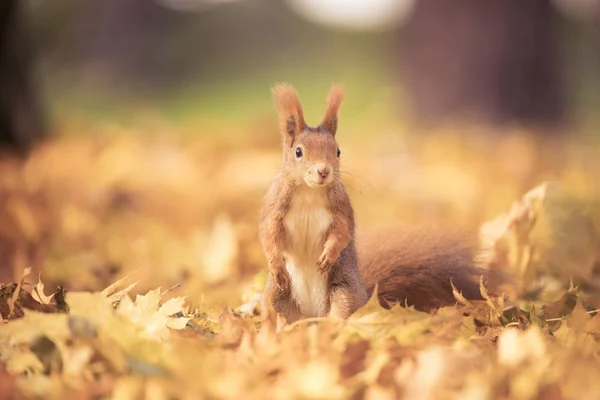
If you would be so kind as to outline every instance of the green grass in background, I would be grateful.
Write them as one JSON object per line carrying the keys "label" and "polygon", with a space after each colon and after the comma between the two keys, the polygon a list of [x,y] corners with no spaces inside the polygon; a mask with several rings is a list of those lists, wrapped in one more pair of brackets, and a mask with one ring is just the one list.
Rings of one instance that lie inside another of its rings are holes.
{"label": "green grass in background", "polygon": [[[386,50],[380,38],[367,36],[357,38],[342,36],[327,39],[320,47],[309,52],[295,48],[272,55],[264,64],[269,67],[235,68],[242,73],[236,74],[216,71],[208,76],[185,79],[183,84],[157,88],[150,82],[147,89],[128,90],[117,84],[106,84],[100,79],[86,77],[83,67],[57,73],[50,68],[43,71],[44,101],[48,115],[60,134],[79,134],[60,127],[77,123],[93,128],[115,125],[135,132],[139,128],[159,121],[179,133],[196,135],[212,140],[232,140],[237,135],[247,135],[248,125],[274,123],[275,116],[269,90],[274,84],[285,81],[294,85],[299,92],[308,125],[317,125],[323,115],[327,93],[332,83],[343,83],[346,87],[346,99],[342,108],[343,126],[349,131],[355,132],[373,129],[388,129],[403,111],[398,87],[392,83],[394,73],[392,64],[385,54],[379,54]],[[221,129],[227,131],[227,139],[218,134]],[[73,85],[79,74],[83,77],[78,85]]]}

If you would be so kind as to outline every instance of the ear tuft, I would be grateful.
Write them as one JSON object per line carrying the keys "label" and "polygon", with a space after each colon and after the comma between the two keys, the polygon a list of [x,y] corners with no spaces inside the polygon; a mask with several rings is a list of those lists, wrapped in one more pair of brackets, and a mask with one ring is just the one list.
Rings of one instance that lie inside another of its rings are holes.
{"label": "ear tuft", "polygon": [[345,91],[343,86],[338,84],[334,84],[331,88],[328,95],[327,101],[326,112],[323,121],[321,125],[334,135],[336,134],[337,128],[338,112],[343,101]]}
{"label": "ear tuft", "polygon": [[286,134],[286,142],[290,145],[293,143],[295,136],[301,132],[305,127],[305,123],[302,108],[297,94],[294,88],[288,84],[283,83],[275,86],[272,90],[272,95],[277,109],[280,127],[281,132]]}

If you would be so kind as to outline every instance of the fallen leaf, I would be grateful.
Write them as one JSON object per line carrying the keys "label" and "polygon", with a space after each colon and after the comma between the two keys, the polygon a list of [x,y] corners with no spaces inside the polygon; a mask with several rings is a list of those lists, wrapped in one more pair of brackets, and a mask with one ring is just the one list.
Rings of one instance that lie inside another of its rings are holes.
{"label": "fallen leaf", "polygon": [[51,296],[46,296],[44,293],[44,285],[41,281],[41,274],[40,272],[40,277],[38,278],[38,282],[34,287],[31,293],[32,297],[41,304],[45,304],[46,305],[50,304],[51,301],[55,294],[54,292]]}
{"label": "fallen leaf", "polygon": [[18,283],[16,288],[13,293],[11,299],[7,301],[9,308],[9,313],[7,319],[9,319],[14,315],[15,309],[15,305],[16,301],[19,296],[24,278],[30,274],[31,270],[29,267],[24,269],[21,279]]}
{"label": "fallen leaf", "polygon": [[459,290],[458,292],[458,290],[453,283],[451,279],[450,282],[452,289],[453,295],[458,302],[460,303],[468,306],[471,305],[470,301],[465,298]]}

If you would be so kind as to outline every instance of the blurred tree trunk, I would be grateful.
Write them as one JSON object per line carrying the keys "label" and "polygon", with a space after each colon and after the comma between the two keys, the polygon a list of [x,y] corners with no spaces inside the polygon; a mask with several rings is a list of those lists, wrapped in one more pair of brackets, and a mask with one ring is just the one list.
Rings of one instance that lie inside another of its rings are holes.
{"label": "blurred tree trunk", "polygon": [[28,150],[35,141],[43,135],[41,114],[39,107],[36,88],[32,81],[32,71],[31,44],[29,40],[24,12],[21,0],[0,0],[0,146],[8,146],[21,150]]}
{"label": "blurred tree trunk", "polygon": [[550,0],[418,0],[415,6],[414,13],[402,32],[404,41],[401,56],[410,97],[417,120],[438,123],[449,117],[475,117],[488,123],[497,124],[513,121],[537,124],[553,127],[560,123],[565,113],[565,102],[562,84],[557,26],[557,13]]}

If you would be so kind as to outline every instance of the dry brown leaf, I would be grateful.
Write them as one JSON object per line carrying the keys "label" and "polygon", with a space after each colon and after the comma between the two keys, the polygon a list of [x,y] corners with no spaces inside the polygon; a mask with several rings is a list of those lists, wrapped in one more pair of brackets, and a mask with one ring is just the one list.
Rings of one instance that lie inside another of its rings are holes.
{"label": "dry brown leaf", "polygon": [[44,293],[44,285],[41,281],[41,272],[40,275],[38,279],[38,282],[34,287],[31,293],[32,297],[41,304],[45,304],[46,305],[50,304],[51,301],[55,294],[54,292],[51,296],[46,296]]}
{"label": "dry brown leaf", "polygon": [[9,313],[7,319],[9,319],[14,315],[15,309],[15,304],[17,299],[18,299],[21,289],[24,278],[29,275],[31,271],[31,268],[25,268],[22,275],[21,279],[18,283],[16,288],[13,293],[11,299],[7,301],[9,308]]}
{"label": "dry brown leaf", "polygon": [[455,299],[460,303],[464,305],[470,306],[471,305],[470,301],[465,298],[459,290],[455,287],[455,286],[451,279],[450,282],[452,288],[452,292]]}
{"label": "dry brown leaf", "polygon": [[[261,196],[277,168],[279,150],[218,151],[196,142],[181,146],[130,136],[121,140],[62,139],[45,144],[15,170],[0,164],[0,190],[18,206],[0,207],[0,219],[7,216],[14,226],[0,228],[0,245],[18,249],[19,265],[42,266],[47,287],[61,281],[74,288],[101,288],[126,275],[100,293],[72,292],[66,295],[71,311],[57,314],[28,313],[28,308],[55,313],[42,302],[59,303],[64,290],[46,296],[42,285],[19,285],[2,286],[2,317],[13,295],[16,321],[0,321],[0,362],[16,373],[28,371],[30,375],[17,377],[0,368],[0,398],[65,398],[292,399],[427,398],[443,400],[594,399],[600,390],[599,323],[581,289],[592,292],[596,281],[588,279],[591,242],[586,240],[585,217],[576,216],[586,205],[545,185],[529,193],[487,228],[490,250],[479,261],[485,266],[511,265],[525,277],[527,292],[552,291],[558,295],[535,302],[516,296],[509,301],[492,297],[481,283],[482,301],[465,301],[455,289],[458,306],[446,307],[431,315],[396,306],[387,311],[374,299],[345,323],[326,320],[301,321],[285,329],[279,317],[261,324],[258,318],[240,318],[236,312],[219,313],[224,307],[255,315],[267,268],[255,233]],[[354,153],[356,169],[378,185],[377,208],[367,191],[352,200],[364,224],[383,222],[392,217],[415,221],[421,217],[454,226],[472,217],[473,203],[487,213],[513,201],[521,181],[513,183],[515,169],[523,168],[521,159],[509,155],[526,154],[529,163],[538,150],[521,135],[499,144],[500,154],[493,163],[448,165],[438,140],[430,139],[424,152],[430,166],[424,166],[416,155],[397,157],[386,142],[379,143],[389,156],[362,154],[369,151],[362,147]],[[589,169],[589,181],[574,175],[578,191],[596,197],[597,155],[586,161],[580,151],[576,163]],[[249,170],[236,177],[235,167],[268,156],[251,184],[238,185]],[[168,300],[160,290],[146,292],[149,288],[179,284],[195,310],[189,314],[182,297]],[[469,152],[459,140],[445,139],[460,160]],[[139,285],[126,280],[131,270],[140,270]],[[146,293],[136,298],[130,295],[135,286]],[[412,168],[388,168],[408,161]],[[60,373],[55,367],[57,351],[62,364]],[[567,290],[571,276],[578,289]],[[493,164],[502,164],[498,175],[493,173]],[[473,171],[487,171],[479,181]],[[575,234],[564,238],[560,232]]]}

